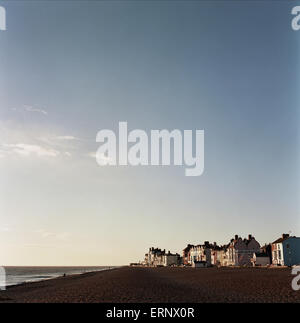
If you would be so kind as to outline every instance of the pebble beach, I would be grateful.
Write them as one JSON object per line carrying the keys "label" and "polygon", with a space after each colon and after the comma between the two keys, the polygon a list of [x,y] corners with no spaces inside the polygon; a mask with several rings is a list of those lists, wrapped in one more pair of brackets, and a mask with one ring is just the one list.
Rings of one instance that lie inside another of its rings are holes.
{"label": "pebble beach", "polygon": [[206,303],[210,302],[235,303],[274,303],[281,302],[300,303],[300,291],[294,291],[291,287],[292,276],[290,268],[210,268],[164,267],[158,268],[136,267],[121,267],[115,269],[56,278],[48,280],[8,287],[6,291],[0,291],[0,302],[35,303],[72,303],[76,302],[89,303],[167,303],[171,302],[180,303]]}

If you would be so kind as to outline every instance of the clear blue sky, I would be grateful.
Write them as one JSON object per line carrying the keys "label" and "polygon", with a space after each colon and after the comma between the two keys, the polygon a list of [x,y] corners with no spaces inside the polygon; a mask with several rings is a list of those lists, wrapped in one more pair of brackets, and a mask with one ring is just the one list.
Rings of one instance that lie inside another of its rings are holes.
{"label": "clear blue sky", "polygon": [[[260,243],[271,242],[285,231],[300,236],[299,205],[299,50],[300,33],[291,29],[291,10],[298,2],[246,1],[242,2],[196,1],[110,1],[1,1],[7,12],[7,31],[0,33],[0,251],[2,265],[94,265],[123,264],[141,259],[149,247],[156,246],[179,252],[189,243],[201,243],[205,240],[227,243],[234,234],[253,234]],[[205,129],[205,171],[201,177],[184,177],[184,167],[99,167],[92,156],[98,147],[95,138],[97,131],[105,128],[116,129],[119,121],[127,121],[130,129]]]}

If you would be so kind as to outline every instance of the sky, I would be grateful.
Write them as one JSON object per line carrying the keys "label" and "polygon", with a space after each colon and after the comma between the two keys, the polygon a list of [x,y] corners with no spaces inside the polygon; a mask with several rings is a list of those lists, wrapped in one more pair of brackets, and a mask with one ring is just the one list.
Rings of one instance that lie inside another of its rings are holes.
{"label": "sky", "polygon": [[[15,1],[0,1],[6,9],[7,29],[0,34],[0,265],[121,265],[142,260],[149,247],[158,247],[180,253],[187,243],[199,244],[208,241],[225,244],[236,234],[244,237],[252,233],[261,244],[274,241],[283,233],[300,236],[299,204],[299,51],[300,32],[291,29],[291,10],[297,3],[293,1],[227,1]],[[117,130],[119,121],[127,121],[129,130],[142,129],[149,132],[153,129],[205,129],[205,171],[200,177],[184,177],[184,166],[99,166],[94,157],[99,145],[95,140],[98,130],[105,129]]]}

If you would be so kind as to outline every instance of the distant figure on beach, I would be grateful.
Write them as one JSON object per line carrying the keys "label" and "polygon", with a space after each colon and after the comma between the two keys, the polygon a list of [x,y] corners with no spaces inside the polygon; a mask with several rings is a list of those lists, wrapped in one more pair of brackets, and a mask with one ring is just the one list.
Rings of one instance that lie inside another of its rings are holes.
{"label": "distant figure on beach", "polygon": [[63,277],[66,277],[66,273],[65,274],[64,272]]}

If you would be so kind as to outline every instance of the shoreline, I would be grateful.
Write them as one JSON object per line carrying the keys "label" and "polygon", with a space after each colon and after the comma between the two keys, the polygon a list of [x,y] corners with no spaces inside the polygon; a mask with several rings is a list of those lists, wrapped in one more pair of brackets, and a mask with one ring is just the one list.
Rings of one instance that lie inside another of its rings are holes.
{"label": "shoreline", "polygon": [[[35,279],[31,281],[24,281],[19,283],[11,284],[6,286],[6,290],[10,289],[17,286],[21,286],[24,285],[37,283],[50,280],[54,280],[57,279],[70,277],[75,276],[79,276],[87,274],[101,272],[115,269],[123,267],[121,266],[109,266],[105,267],[104,265],[105,268],[97,270],[81,272],[82,273],[75,273],[54,275],[50,277],[44,278],[38,279],[40,278]],[[38,268],[41,266],[35,266]],[[53,266],[54,269],[57,266]],[[7,267],[11,267],[9,266],[4,266]],[[30,267],[34,267],[32,266],[27,266]],[[47,267],[51,267],[49,266],[44,266]],[[1,297],[0,300],[1,302]]]}
{"label": "shoreline", "polygon": [[266,268],[237,268],[233,269],[227,268],[190,268],[170,267],[155,268],[122,266],[108,270],[78,274],[12,286],[5,291],[0,291],[0,303],[80,303],[215,303],[300,303],[300,291],[294,291],[291,287],[292,276],[290,269],[270,270]]}

